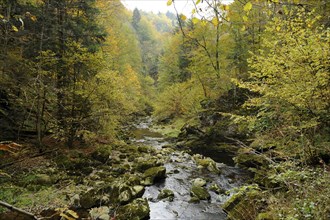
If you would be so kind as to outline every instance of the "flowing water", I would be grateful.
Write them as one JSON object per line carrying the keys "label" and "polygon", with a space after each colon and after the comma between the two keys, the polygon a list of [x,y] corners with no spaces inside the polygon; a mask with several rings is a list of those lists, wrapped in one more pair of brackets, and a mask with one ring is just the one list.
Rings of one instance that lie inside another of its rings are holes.
{"label": "flowing water", "polygon": [[[167,176],[165,180],[149,187],[147,187],[143,197],[148,199],[150,208],[150,219],[155,220],[157,219],[162,220],[183,219],[196,220],[217,220],[226,219],[226,215],[220,206],[229,198],[230,193],[218,194],[209,190],[211,197],[210,201],[201,201],[198,203],[193,203],[189,202],[191,198],[190,191],[194,179],[201,178],[208,181],[206,189],[212,184],[216,184],[222,189],[228,192],[232,188],[240,186],[244,181],[246,174],[238,168],[226,165],[222,163],[217,163],[217,167],[221,170],[221,174],[215,174],[199,168],[190,154],[177,150],[169,154],[170,161],[164,164],[167,171]],[[131,140],[138,144],[147,145],[159,149],[169,144],[160,133],[154,132],[150,129],[152,125],[152,119],[148,117],[137,125],[133,131],[135,138]],[[158,200],[157,196],[162,189],[169,189],[173,191],[175,196],[173,201],[163,200]]]}

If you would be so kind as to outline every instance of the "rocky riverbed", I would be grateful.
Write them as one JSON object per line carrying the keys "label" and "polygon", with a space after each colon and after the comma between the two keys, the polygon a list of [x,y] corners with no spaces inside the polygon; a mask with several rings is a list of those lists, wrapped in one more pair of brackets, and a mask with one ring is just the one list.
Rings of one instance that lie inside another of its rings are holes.
{"label": "rocky riverbed", "polygon": [[[101,220],[120,219],[225,219],[226,215],[220,206],[232,195],[230,190],[241,185],[245,177],[245,173],[239,169],[222,163],[218,163],[209,157],[205,157],[199,154],[192,154],[176,149],[176,142],[169,142],[159,133],[153,131],[151,118],[145,118],[131,128],[131,137],[127,143],[107,144],[102,144],[92,147],[67,150],[63,149],[52,154],[24,160],[20,163],[3,169],[8,173],[15,170],[15,175],[0,176],[0,199],[36,214],[37,218],[58,219],[66,216],[72,219],[97,219]],[[0,219],[28,219],[23,215],[19,215],[0,209]]]}
{"label": "rocky riverbed", "polygon": [[[184,151],[177,150],[173,150],[175,143],[171,146],[158,132],[152,132],[152,118],[148,118],[137,125],[133,131],[135,137],[131,140],[137,144],[150,146],[161,152],[165,151],[166,161],[163,166],[166,168],[166,178],[159,182],[146,188],[143,198],[147,198],[150,209],[150,219],[226,219],[226,215],[221,208],[221,205],[228,199],[231,194],[230,190],[241,185],[246,177],[246,173],[239,169],[222,163],[217,163],[212,159],[199,154],[192,155]],[[224,161],[231,161],[227,159]]]}

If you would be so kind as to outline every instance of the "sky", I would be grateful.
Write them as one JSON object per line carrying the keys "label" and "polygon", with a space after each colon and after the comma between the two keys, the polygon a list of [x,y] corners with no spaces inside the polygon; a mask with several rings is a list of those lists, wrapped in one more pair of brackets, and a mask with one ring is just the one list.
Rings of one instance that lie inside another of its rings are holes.
{"label": "sky", "polygon": [[[157,13],[160,12],[164,13],[168,11],[175,12],[173,5],[169,6],[167,6],[167,0],[121,0],[125,7],[131,10],[134,10],[134,8],[137,8],[144,11]],[[179,13],[182,13],[186,15],[190,15],[191,11],[192,11],[193,7],[191,0],[175,0],[175,5]],[[222,3],[227,4],[233,1],[234,0],[223,0]]]}

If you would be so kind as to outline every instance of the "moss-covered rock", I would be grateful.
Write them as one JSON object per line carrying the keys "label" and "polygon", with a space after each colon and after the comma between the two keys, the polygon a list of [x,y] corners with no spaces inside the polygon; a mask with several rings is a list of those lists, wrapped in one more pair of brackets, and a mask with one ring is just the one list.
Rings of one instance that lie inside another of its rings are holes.
{"label": "moss-covered rock", "polygon": [[212,159],[208,157],[203,157],[202,155],[196,154],[194,156],[193,154],[193,159],[194,159],[197,165],[208,170],[209,171],[213,173],[220,174],[220,171],[218,167],[217,166],[216,162]]}
{"label": "moss-covered rock", "polygon": [[149,219],[149,216],[150,210],[148,202],[146,199],[138,198],[139,199],[135,199],[132,203],[127,204],[127,205],[119,207],[117,211],[116,219],[121,220],[142,220]]}
{"label": "moss-covered rock", "polygon": [[157,159],[153,158],[142,158],[144,159],[139,159],[135,160],[135,169],[140,172],[143,172],[150,168],[161,165],[159,164]]}
{"label": "moss-covered rock", "polygon": [[109,159],[113,149],[112,148],[111,146],[105,145],[104,146],[100,146],[93,152],[91,156],[92,156],[93,159],[99,161],[103,163],[109,162]]}
{"label": "moss-covered rock", "polygon": [[140,185],[135,185],[137,186],[134,186],[130,189],[132,189],[132,195],[134,198],[138,198],[143,196],[145,189],[145,187]]}
{"label": "moss-covered rock", "polygon": [[193,180],[193,186],[197,186],[201,187],[205,186],[207,182],[205,182],[207,181],[201,178],[197,178]]}
{"label": "moss-covered rock", "polygon": [[190,193],[191,196],[199,199],[200,200],[209,200],[211,197],[207,190],[204,188],[200,186],[192,186]]}
{"label": "moss-covered rock", "polygon": [[215,183],[211,185],[210,184],[209,190],[214,192],[218,194],[223,194],[227,191],[221,188]]}
{"label": "moss-covered rock", "polygon": [[[240,188],[237,193],[234,194],[229,200],[224,203],[222,207],[227,214],[229,219],[242,219],[242,216],[244,216],[244,219],[256,219],[257,216],[259,211],[264,204],[261,200],[262,196],[261,191],[257,185],[248,185],[250,186],[245,186]],[[244,215],[241,214],[244,213]]]}
{"label": "moss-covered rock", "polygon": [[163,191],[162,189],[157,198],[157,199],[161,200],[166,199],[169,201],[173,201],[174,199],[174,192],[171,190],[167,189],[163,189]]}
{"label": "moss-covered rock", "polygon": [[144,172],[143,177],[143,181],[140,182],[144,185],[151,185],[160,180],[166,178],[166,168],[162,166],[158,166],[160,167],[154,167],[150,168]]}
{"label": "moss-covered rock", "polygon": [[255,168],[260,167],[260,166],[269,164],[269,163],[264,155],[260,154],[256,154],[252,148],[244,148],[239,150],[237,155],[234,159],[235,163],[240,165],[241,166],[249,168]]}

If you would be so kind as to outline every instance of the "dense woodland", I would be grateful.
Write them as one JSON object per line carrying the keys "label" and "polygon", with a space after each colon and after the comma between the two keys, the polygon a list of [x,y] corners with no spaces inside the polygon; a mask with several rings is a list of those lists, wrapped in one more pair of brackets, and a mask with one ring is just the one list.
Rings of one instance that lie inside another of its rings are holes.
{"label": "dense woodland", "polygon": [[[129,136],[126,128],[138,118],[151,115],[155,123],[161,126],[165,135],[174,140],[179,140],[185,150],[220,146],[222,151],[233,153],[235,164],[251,172],[251,179],[232,196],[223,207],[230,219],[330,219],[330,3],[326,0],[236,0],[227,6],[220,0],[191,0],[196,7],[189,16],[178,13],[154,14],[136,10],[128,11],[119,0],[0,0],[0,142],[0,165],[0,200],[25,208],[33,205],[13,199],[23,191],[8,192],[8,185],[12,178],[4,166],[8,161],[2,158],[25,153],[19,147],[8,147],[8,143],[18,143],[37,153],[52,151],[52,159],[61,152],[76,151],[104,144],[123,147]],[[168,0],[167,7],[175,7],[175,0]],[[104,146],[98,151],[105,153]]]}

